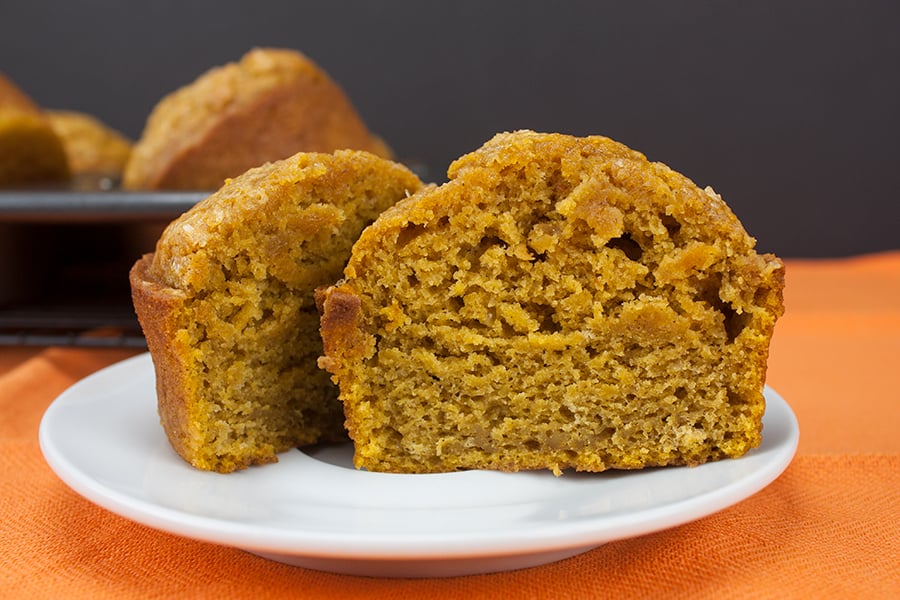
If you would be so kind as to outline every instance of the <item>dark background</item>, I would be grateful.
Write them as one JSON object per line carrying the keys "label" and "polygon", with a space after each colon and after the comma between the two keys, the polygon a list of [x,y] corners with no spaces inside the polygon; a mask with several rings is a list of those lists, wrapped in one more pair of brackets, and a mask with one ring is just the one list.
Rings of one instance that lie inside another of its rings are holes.
{"label": "dark background", "polygon": [[63,2],[0,0],[0,68],[44,107],[86,111],[136,139],[152,107],[166,93],[189,82],[212,66],[235,60],[254,45],[291,47],[305,52],[342,85],[372,129],[385,138],[400,156],[424,162],[431,180],[442,181],[449,161],[475,148],[498,131],[522,128],[612,137],[720,192],[764,250],[788,257],[836,256],[900,248],[900,149],[897,142],[900,131],[900,2],[770,1],[495,2],[466,0],[451,2],[348,2],[233,1]]}

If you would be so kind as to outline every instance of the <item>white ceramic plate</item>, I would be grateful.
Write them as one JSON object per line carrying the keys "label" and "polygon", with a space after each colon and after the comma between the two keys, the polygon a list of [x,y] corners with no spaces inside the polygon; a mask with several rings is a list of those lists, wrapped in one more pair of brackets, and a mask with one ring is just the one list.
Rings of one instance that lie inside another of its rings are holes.
{"label": "white ceramic plate", "polygon": [[506,473],[478,471],[419,475],[379,474],[352,469],[350,444],[286,452],[277,463],[225,475],[194,470],[171,450],[157,418],[153,367],[148,353],[111,366],[77,383],[53,402],[40,423],[40,444],[46,460],[59,477],[77,493],[114,513],[166,532],[241,549],[279,561],[321,570],[362,575],[409,577],[449,576],[524,568],[572,556],[609,541],[646,534],[698,519],[734,504],[767,486],[787,467],[795,452],[799,435],[797,421],[786,402],[768,387],[763,444],[743,457],[699,466],[595,474],[567,473],[558,478],[547,472]]}

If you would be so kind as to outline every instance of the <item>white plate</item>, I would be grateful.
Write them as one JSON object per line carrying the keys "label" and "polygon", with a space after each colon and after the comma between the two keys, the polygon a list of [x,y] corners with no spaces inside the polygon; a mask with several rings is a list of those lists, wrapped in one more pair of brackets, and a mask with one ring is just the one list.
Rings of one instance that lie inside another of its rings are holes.
{"label": "white plate", "polygon": [[763,444],[743,457],[694,467],[661,468],[630,472],[568,473],[556,478],[549,472],[506,473],[479,471],[419,475],[379,474],[352,469],[350,444],[284,453],[277,463],[225,475],[199,471],[182,461],[170,448],[157,418],[153,367],[148,353],[107,368],[73,385],[50,405],[40,425],[40,444],[46,460],[61,479],[79,494],[114,513],[166,532],[241,549],[279,561],[320,570],[363,575],[407,577],[449,576],[509,570],[542,564],[578,554],[609,541],[646,534],[698,519],[734,504],[767,486],[787,467],[795,452],[799,435],[797,421],[786,402],[768,387]]}

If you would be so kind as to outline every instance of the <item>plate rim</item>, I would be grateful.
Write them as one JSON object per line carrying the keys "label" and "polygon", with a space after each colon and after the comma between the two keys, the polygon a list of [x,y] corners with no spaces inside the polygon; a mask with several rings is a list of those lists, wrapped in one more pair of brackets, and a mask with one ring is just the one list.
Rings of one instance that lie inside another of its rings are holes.
{"label": "plate rim", "polygon": [[[549,523],[515,532],[504,530],[499,540],[496,532],[461,532],[451,535],[443,531],[437,544],[433,533],[393,535],[343,532],[283,531],[268,528],[261,537],[259,527],[185,512],[131,496],[94,479],[65,457],[53,440],[51,430],[56,412],[82,390],[116,374],[153,369],[151,356],[146,352],[110,365],[76,382],[57,397],[46,409],[39,427],[39,443],[46,462],[58,477],[75,492],[102,508],[133,521],[174,535],[260,553],[276,553],[300,557],[314,557],[344,560],[438,560],[525,555],[570,549],[595,547],[611,541],[639,536],[689,523],[730,507],[762,490],[780,476],[794,458],[799,440],[799,424],[789,404],[772,387],[765,386],[767,413],[772,405],[787,428],[788,436],[771,460],[748,476],[693,497],[610,517],[602,515],[588,520]],[[663,467],[703,469],[701,465],[697,467]]]}

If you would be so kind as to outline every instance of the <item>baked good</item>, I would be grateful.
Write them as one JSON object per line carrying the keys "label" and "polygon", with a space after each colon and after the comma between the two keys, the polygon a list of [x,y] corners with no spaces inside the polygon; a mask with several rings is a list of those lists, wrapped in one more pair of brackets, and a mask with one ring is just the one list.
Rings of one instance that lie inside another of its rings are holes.
{"label": "baked good", "polygon": [[508,470],[535,469],[596,471],[687,464],[740,456],[760,443],[768,344],[777,318],[782,312],[783,264],[773,255],[756,253],[754,241],[718,194],[610,139],[521,131],[501,134],[450,165],[448,183],[423,190],[383,213],[355,244],[342,281],[317,293],[325,353],[319,362],[338,382],[358,468],[395,472],[437,472],[471,468]]}
{"label": "baked good", "polygon": [[75,111],[49,110],[45,115],[53,129],[62,141],[73,174],[94,174],[120,178],[131,151],[132,142],[124,136],[90,115]]}
{"label": "baked good", "polygon": [[228,472],[254,464],[275,461],[278,453],[293,447],[346,436],[336,388],[315,364],[322,351],[313,288],[337,280],[360,231],[384,209],[421,186],[420,180],[403,166],[362,151],[339,151],[334,154],[303,153],[253,169],[232,180],[169,225],[158,242],[154,253],[143,256],[130,271],[133,302],[154,363],[161,423],[175,451],[198,469]]}
{"label": "baked good", "polygon": [[41,111],[35,102],[20,88],[1,72],[0,74],[0,107],[7,109],[15,109],[23,112],[36,113]]}
{"label": "baked good", "polygon": [[63,145],[35,103],[10,80],[0,73],[0,185],[15,185],[42,182],[52,182],[67,178],[70,173]]}
{"label": "baked good", "polygon": [[371,134],[343,92],[328,75],[304,55],[290,50],[264,48],[251,50],[239,62],[212,69],[193,82],[163,98],[152,111],[142,135],[135,146],[124,175],[124,186],[133,189],[218,189],[226,178],[234,177],[250,168],[303,151],[330,152],[337,149],[365,150],[389,158],[391,152],[382,141]]}

